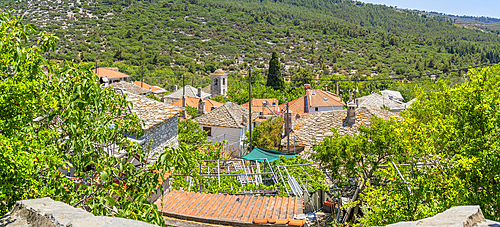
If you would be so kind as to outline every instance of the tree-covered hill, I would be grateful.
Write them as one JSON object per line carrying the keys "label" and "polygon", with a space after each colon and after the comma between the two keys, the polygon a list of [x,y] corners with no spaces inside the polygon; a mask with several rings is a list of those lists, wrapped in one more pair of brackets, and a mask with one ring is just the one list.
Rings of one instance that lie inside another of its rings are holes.
{"label": "tree-covered hill", "polygon": [[0,6],[4,9],[17,9],[17,13],[24,14],[27,21],[33,22],[48,31],[56,33],[60,38],[60,48],[49,55],[51,59],[92,62],[97,61],[103,66],[114,65],[137,79],[141,71],[138,66],[143,65],[147,82],[154,84],[180,84],[180,75],[190,75],[195,86],[207,84],[207,80],[195,75],[206,75],[219,67],[235,72],[249,67],[265,68],[274,50],[279,54],[285,76],[294,74],[304,68],[317,77],[335,74],[371,78],[441,74],[445,77],[459,78],[468,67],[500,62],[499,51],[500,38],[496,33],[458,26],[444,17],[428,17],[417,12],[345,0],[230,0],[152,0],[148,1],[128,0],[45,0],[41,1],[27,0],[0,0]]}

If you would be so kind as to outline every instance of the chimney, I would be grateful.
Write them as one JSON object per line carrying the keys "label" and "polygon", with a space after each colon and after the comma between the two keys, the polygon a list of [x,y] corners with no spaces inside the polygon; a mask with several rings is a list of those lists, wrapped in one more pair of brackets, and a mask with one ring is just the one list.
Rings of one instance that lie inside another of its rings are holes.
{"label": "chimney", "polygon": [[200,98],[199,102],[198,103],[198,116],[200,116],[204,114],[205,114],[205,102],[204,100]]}
{"label": "chimney", "polygon": [[246,114],[242,114],[242,124],[247,124],[247,119],[245,115]]}
{"label": "chimney", "polygon": [[354,124],[355,124],[355,117],[356,113],[355,108],[356,110],[356,105],[354,103],[350,102],[347,105],[347,115],[345,121],[346,125],[350,127]]}
{"label": "chimney", "polygon": [[202,88],[200,87],[198,87],[197,96],[201,98],[203,97],[201,97],[202,93]]}
{"label": "chimney", "polygon": [[307,90],[306,90],[304,98],[304,111],[305,113],[309,113],[308,103]]}
{"label": "chimney", "polygon": [[304,88],[306,91],[311,88],[311,85],[309,84],[304,84]]}
{"label": "chimney", "polygon": [[177,91],[178,90],[178,86],[176,85],[174,85],[174,91]]}
{"label": "chimney", "polygon": [[284,115],[285,113],[285,135],[288,135],[292,129],[292,113],[289,109],[288,113],[285,112]]}
{"label": "chimney", "polygon": [[336,93],[338,97],[339,95],[339,84],[337,83],[335,84],[336,88]]}

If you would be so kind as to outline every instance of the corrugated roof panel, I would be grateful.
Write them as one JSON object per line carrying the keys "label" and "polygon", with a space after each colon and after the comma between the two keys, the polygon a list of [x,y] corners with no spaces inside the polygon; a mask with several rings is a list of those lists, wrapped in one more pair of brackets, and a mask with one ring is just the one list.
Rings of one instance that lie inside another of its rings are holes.
{"label": "corrugated roof panel", "polygon": [[180,191],[175,190],[157,200],[156,205],[163,214],[167,216],[182,217],[187,220],[194,219],[198,221],[206,219],[209,222],[218,219],[230,223],[251,223],[255,219],[259,219],[272,218],[278,220],[283,220],[292,218],[296,215],[302,213],[302,199],[297,197],[272,197],[244,195],[209,194]]}

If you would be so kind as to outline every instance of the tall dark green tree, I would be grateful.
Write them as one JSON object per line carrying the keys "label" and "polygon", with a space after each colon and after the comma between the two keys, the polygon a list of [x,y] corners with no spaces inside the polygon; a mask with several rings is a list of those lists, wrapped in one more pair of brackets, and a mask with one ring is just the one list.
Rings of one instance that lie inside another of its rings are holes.
{"label": "tall dark green tree", "polygon": [[284,80],[281,74],[279,59],[278,55],[276,51],[273,51],[272,57],[270,60],[269,64],[269,68],[266,86],[281,90],[284,88]]}

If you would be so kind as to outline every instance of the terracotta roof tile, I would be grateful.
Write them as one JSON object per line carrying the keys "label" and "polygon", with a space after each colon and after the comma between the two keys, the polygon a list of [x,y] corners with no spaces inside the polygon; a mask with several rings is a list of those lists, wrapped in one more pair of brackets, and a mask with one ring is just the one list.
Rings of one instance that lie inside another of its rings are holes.
{"label": "terracotta roof tile", "polygon": [[279,220],[285,220],[292,219],[294,216],[302,213],[303,203],[302,198],[296,197],[271,197],[246,195],[209,194],[189,192],[174,190],[155,202],[160,212],[167,216],[177,217],[181,217],[188,220],[193,220],[200,221],[207,220],[207,222],[217,219],[229,224],[251,224],[254,219],[262,219],[271,218]]}
{"label": "terracotta roof tile", "polygon": [[[289,111],[294,114],[300,114],[305,113],[304,104],[305,106],[305,98],[303,97],[301,97],[289,102]],[[286,102],[285,104],[281,104],[279,107],[283,110],[286,110]]]}
{"label": "terracotta roof tile", "polygon": [[309,107],[331,107],[346,106],[339,97],[334,94],[330,92],[317,89],[309,89],[305,92],[308,98],[308,103]]}
{"label": "terracotta roof tile", "polygon": [[[261,112],[262,111],[264,115],[273,115],[273,112],[277,114],[282,110],[278,104],[278,100],[276,99],[252,99],[252,110],[257,112]],[[247,109],[248,109],[248,105],[249,103],[248,102],[241,105],[241,106]],[[267,107],[264,107],[263,101],[264,102],[266,102]]]}
{"label": "terracotta roof tile", "polygon": [[166,90],[164,90],[164,89],[157,86],[152,86],[148,84],[144,83],[141,83],[141,81],[136,81],[133,83],[137,86],[141,87],[142,84],[142,88],[152,92],[158,92],[158,91],[162,92],[166,92]]}
{"label": "terracotta roof tile", "polygon": [[[204,99],[205,103],[205,112],[207,113],[211,111],[212,107],[218,107],[224,104],[213,100],[208,99]],[[186,97],[186,106],[188,106],[193,107],[197,109],[198,107],[198,103],[200,100],[200,98],[192,97]],[[182,107],[182,99],[180,99],[175,102],[171,103],[171,105]]]}
{"label": "terracotta roof tile", "polygon": [[115,68],[110,68],[102,67],[97,69],[97,73],[96,70],[96,69],[91,70],[99,76],[99,78],[104,76],[108,78],[108,79],[121,78],[128,78],[129,76],[129,75],[122,73],[116,70],[113,69]]}

